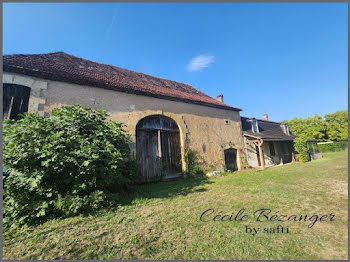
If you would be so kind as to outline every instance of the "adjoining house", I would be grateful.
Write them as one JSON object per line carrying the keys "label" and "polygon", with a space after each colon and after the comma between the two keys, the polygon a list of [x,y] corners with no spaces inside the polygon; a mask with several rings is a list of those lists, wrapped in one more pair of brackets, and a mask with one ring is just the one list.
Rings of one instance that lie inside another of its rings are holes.
{"label": "adjoining house", "polygon": [[218,169],[240,170],[244,159],[244,146],[242,134],[240,113],[241,109],[224,104],[222,94],[215,99],[203,93],[189,85],[128,70],[87,60],[61,52],[55,53],[28,55],[4,55],[3,60],[3,98],[4,104],[3,117],[17,119],[19,114],[27,111],[43,116],[48,116],[52,109],[60,106],[77,104],[95,109],[102,108],[108,112],[111,119],[124,123],[128,132],[132,135],[133,142],[130,146],[133,157],[139,161],[144,179],[150,181],[177,176],[187,169],[184,159],[185,152],[189,149],[193,149],[199,153],[201,162],[205,165],[211,165]]}
{"label": "adjoining house", "polygon": [[243,137],[244,137],[245,157],[248,164],[251,167],[264,169],[266,167],[287,163],[295,161],[294,146],[294,140],[296,137],[291,133],[287,124],[269,121],[266,113],[263,120],[253,118],[241,117]]}

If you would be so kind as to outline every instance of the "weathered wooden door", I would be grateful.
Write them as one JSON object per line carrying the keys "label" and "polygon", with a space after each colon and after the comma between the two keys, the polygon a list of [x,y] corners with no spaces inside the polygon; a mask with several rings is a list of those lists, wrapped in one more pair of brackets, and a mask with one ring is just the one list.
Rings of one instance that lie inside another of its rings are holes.
{"label": "weathered wooden door", "polygon": [[157,180],[162,176],[162,169],[160,153],[158,145],[158,130],[138,130],[137,135],[137,144],[136,142],[137,158],[138,162],[140,163],[141,173],[146,181],[150,181]]}
{"label": "weathered wooden door", "polygon": [[237,150],[232,148],[224,150],[225,158],[225,162],[226,170],[230,171],[234,171],[238,170],[237,161]]}
{"label": "weathered wooden door", "polygon": [[172,175],[181,172],[181,161],[180,140],[179,133],[177,132],[165,131],[161,131],[161,143],[162,159],[162,163],[163,171],[165,175]]}
{"label": "weathered wooden door", "polygon": [[136,127],[136,156],[141,168],[142,175],[145,181],[156,181],[172,174],[181,173],[181,153],[179,129],[176,124],[172,119],[162,116],[150,116],[141,120]]}

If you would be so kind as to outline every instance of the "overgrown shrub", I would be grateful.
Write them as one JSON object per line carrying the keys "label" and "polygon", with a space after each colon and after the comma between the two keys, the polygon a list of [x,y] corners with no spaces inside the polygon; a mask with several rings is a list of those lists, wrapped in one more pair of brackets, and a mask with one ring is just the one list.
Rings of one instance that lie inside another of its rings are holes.
{"label": "overgrown shrub", "polygon": [[25,114],[21,120],[8,120],[4,122],[3,137],[3,161],[6,168],[10,171],[10,175],[4,179],[4,224],[34,224],[53,217],[68,216],[90,211],[106,205],[116,198],[118,193],[131,187],[138,179],[138,166],[133,160],[129,160],[129,146],[130,138],[123,128],[123,124],[106,120],[107,112],[100,110],[96,111],[76,105],[52,110],[50,117],[41,117],[34,114]]}
{"label": "overgrown shrub", "polygon": [[3,211],[3,221],[5,228],[10,226],[15,227],[24,224],[29,224],[40,223],[48,219],[58,216],[58,210],[55,209],[55,192],[47,188],[41,187],[42,177],[38,172],[32,173],[30,175],[21,173],[10,168],[10,175],[4,178]]}
{"label": "overgrown shrub", "polygon": [[348,141],[338,141],[340,142],[335,142],[327,144],[322,144],[318,145],[320,152],[331,152],[345,150],[348,146]]}
{"label": "overgrown shrub", "polygon": [[308,157],[307,150],[306,142],[308,138],[306,135],[300,134],[300,135],[296,137],[294,147],[297,152],[296,158],[301,162],[306,162],[308,161]]}
{"label": "overgrown shrub", "polygon": [[186,174],[191,177],[195,177],[199,176],[204,175],[204,172],[200,165],[198,161],[198,153],[195,151],[191,149],[189,149],[185,154],[185,160],[187,168]]}

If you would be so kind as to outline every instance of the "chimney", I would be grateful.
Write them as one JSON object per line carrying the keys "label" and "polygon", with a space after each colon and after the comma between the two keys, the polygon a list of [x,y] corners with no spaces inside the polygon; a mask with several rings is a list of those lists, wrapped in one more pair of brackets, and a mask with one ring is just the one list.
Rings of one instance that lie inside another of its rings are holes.
{"label": "chimney", "polygon": [[268,121],[268,114],[263,114],[263,120]]}
{"label": "chimney", "polygon": [[218,96],[217,94],[217,100],[221,102],[223,102],[223,94],[219,94]]}

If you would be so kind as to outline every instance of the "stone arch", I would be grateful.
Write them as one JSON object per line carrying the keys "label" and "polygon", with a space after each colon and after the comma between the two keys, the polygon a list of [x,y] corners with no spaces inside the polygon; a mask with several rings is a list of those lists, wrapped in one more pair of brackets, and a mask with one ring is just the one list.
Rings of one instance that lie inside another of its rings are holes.
{"label": "stone arch", "polygon": [[130,146],[132,152],[132,156],[136,158],[136,127],[138,122],[142,119],[148,116],[157,115],[162,115],[170,118],[175,121],[179,129],[180,135],[181,154],[182,172],[186,171],[186,165],[184,156],[187,149],[187,141],[190,133],[187,125],[185,121],[183,116],[169,112],[165,112],[162,110],[146,110],[142,111],[133,111],[129,113],[127,123],[126,129],[131,135],[132,139],[132,143]]}
{"label": "stone arch", "polygon": [[180,176],[182,172],[182,160],[181,156],[180,133],[179,127],[173,119],[163,115],[151,115],[143,118],[138,121],[135,132],[136,140],[136,158],[141,167],[141,173],[145,181],[152,181],[176,177]]}

